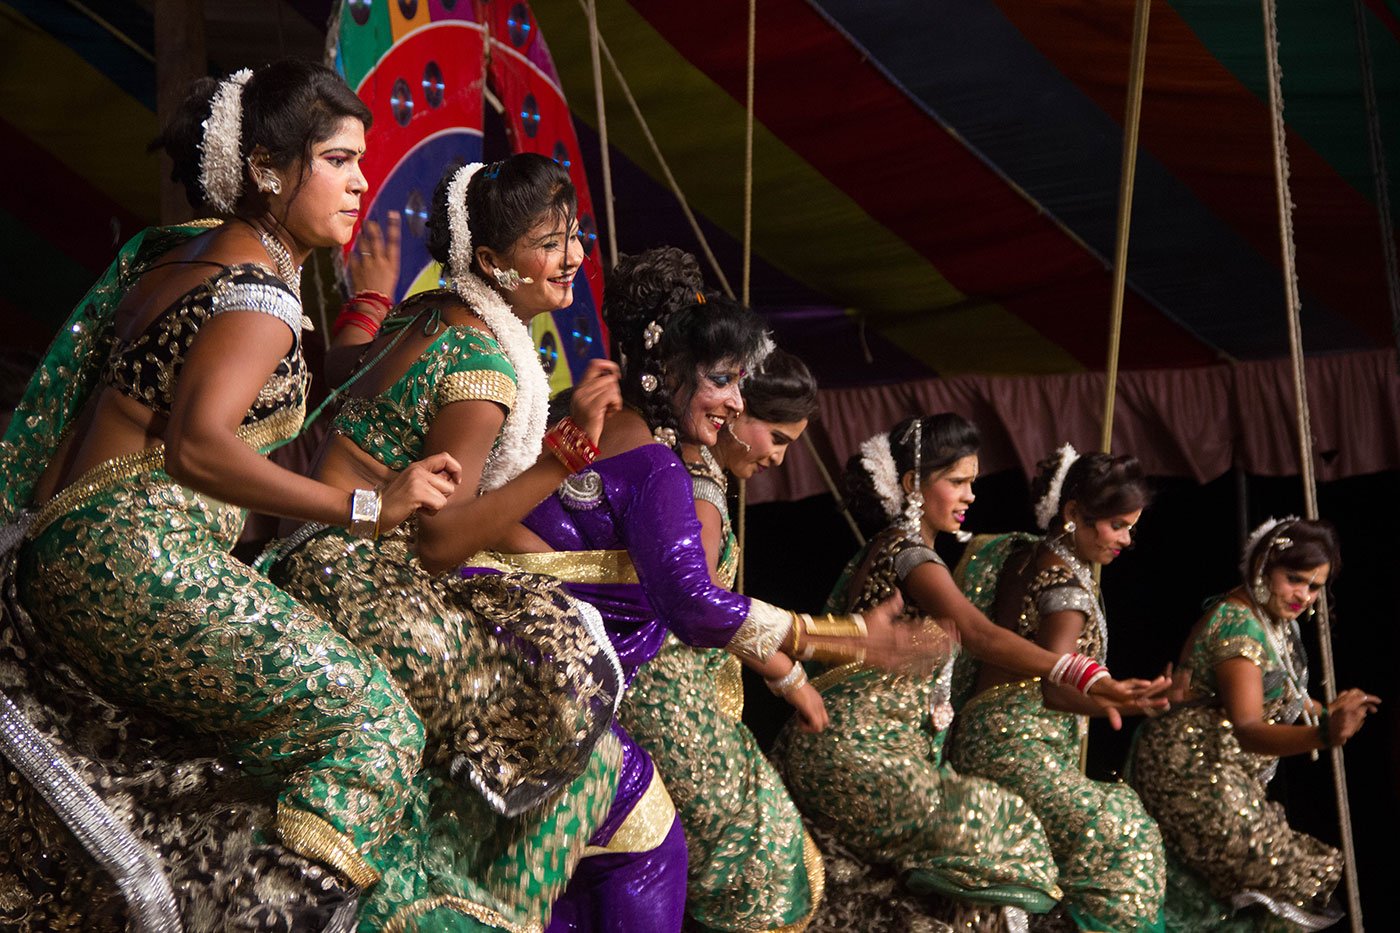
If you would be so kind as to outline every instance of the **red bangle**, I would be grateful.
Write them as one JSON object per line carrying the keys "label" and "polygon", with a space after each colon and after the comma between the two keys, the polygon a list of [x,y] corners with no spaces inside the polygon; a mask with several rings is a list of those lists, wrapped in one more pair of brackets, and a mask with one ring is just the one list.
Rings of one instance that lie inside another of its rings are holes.
{"label": "red bangle", "polygon": [[1086,664],[1075,685],[1077,690],[1082,693],[1087,693],[1090,683],[1100,672],[1106,669],[1096,661],[1091,661]]}
{"label": "red bangle", "polygon": [[361,290],[352,295],[347,303],[362,302],[382,310],[386,316],[392,308],[393,303],[389,296],[381,292],[370,290]]}
{"label": "red bangle", "polygon": [[570,418],[564,417],[544,436],[545,447],[563,464],[571,474],[587,468],[596,460],[599,454],[599,449],[583,430]]}
{"label": "red bangle", "polygon": [[333,335],[338,335],[346,326],[352,326],[362,329],[372,338],[376,337],[381,327],[381,322],[364,313],[351,310],[347,307],[340,312],[335,321],[332,328]]}

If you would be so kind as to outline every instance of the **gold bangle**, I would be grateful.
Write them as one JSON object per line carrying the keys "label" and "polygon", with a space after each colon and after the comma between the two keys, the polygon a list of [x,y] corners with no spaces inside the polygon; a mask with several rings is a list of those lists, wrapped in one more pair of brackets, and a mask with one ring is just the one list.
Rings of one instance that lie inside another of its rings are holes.
{"label": "gold bangle", "polygon": [[833,665],[848,663],[863,665],[865,661],[866,653],[864,644],[849,639],[839,639],[818,646],[814,646],[808,650],[806,659]]}
{"label": "gold bangle", "polygon": [[802,627],[800,614],[792,611],[790,614],[792,621],[789,633],[790,639],[790,646],[786,653],[793,658],[799,658],[801,647],[801,637]]}
{"label": "gold bangle", "polygon": [[823,616],[804,616],[806,623],[806,635],[810,638],[858,639],[863,641],[866,636],[866,627],[863,620],[855,621],[860,617],[825,615]]}

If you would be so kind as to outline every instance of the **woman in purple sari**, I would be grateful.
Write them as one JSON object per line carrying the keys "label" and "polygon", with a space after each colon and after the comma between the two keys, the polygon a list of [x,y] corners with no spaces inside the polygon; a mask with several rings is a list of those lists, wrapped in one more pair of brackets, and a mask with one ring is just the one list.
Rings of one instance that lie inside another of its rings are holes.
{"label": "woman in purple sari", "polygon": [[[884,666],[918,657],[932,664],[948,645],[938,632],[893,623],[898,604],[882,605],[864,616],[807,617],[728,591],[714,582],[702,542],[690,472],[667,443],[642,443],[573,475],[525,519],[525,526],[553,552],[502,556],[500,569],[529,569],[561,578],[576,596],[598,607],[628,682],[640,666],[657,655],[669,634],[691,646],[722,648],[753,665],[764,666],[782,654],[839,663],[866,661]],[[590,841],[590,847],[553,914],[550,930],[680,930],[684,918],[687,858],[684,838],[669,796],[647,753],[614,724],[625,750],[621,776],[611,812]],[[741,374],[766,346],[760,322],[749,310],[717,298],[681,309],[655,329],[647,349],[676,362],[668,370],[666,392],[682,425],[701,419],[713,422],[743,409],[737,390]]]}

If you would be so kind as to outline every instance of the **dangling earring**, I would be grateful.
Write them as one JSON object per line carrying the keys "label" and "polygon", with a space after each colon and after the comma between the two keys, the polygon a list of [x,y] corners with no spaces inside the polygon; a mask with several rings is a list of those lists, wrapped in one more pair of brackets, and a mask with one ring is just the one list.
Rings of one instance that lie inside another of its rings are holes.
{"label": "dangling earring", "polygon": [[281,193],[281,185],[280,180],[273,172],[257,172],[257,186],[260,192],[276,195]]}
{"label": "dangling earring", "polygon": [[1254,600],[1259,606],[1263,606],[1267,604],[1271,594],[1268,585],[1260,573],[1256,575],[1251,588]]}
{"label": "dangling earring", "polygon": [[1077,529],[1076,523],[1072,520],[1066,520],[1063,525],[1063,530],[1066,535],[1073,535]]}
{"label": "dangling earring", "polygon": [[530,285],[534,282],[533,278],[521,275],[516,269],[502,270],[498,268],[493,268],[493,275],[497,284],[506,291],[515,291],[522,283]]}
{"label": "dangling earring", "polygon": [[752,446],[740,438],[735,431],[733,425],[733,421],[728,421],[725,426],[733,441],[742,447],[745,453],[751,452]]}
{"label": "dangling earring", "polygon": [[901,525],[906,534],[912,538],[918,538],[922,536],[923,507],[924,501],[920,488],[916,485],[913,489],[906,494],[904,510]]}

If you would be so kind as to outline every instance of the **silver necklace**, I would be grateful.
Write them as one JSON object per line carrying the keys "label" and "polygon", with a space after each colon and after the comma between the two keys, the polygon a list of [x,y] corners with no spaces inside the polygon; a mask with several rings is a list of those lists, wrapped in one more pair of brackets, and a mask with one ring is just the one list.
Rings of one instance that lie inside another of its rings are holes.
{"label": "silver necklace", "polygon": [[721,490],[727,494],[727,477],[708,446],[700,445],[700,458],[705,469],[713,480],[720,486]]}
{"label": "silver necklace", "polygon": [[1296,619],[1291,621],[1290,628],[1299,650],[1295,653],[1285,639],[1282,631],[1284,623],[1276,623],[1268,611],[1251,604],[1250,609],[1263,628],[1270,648],[1280,664],[1290,694],[1284,716],[1288,721],[1295,721],[1300,714],[1307,725],[1316,725],[1316,720],[1308,712],[1306,707],[1307,693],[1306,687],[1308,672],[1302,647],[1301,632]]}
{"label": "silver necklace", "polygon": [[264,248],[273,260],[280,278],[299,295],[300,294],[302,269],[294,263],[290,252],[280,238],[268,232],[260,225],[254,224],[255,229]]}
{"label": "silver necklace", "polygon": [[1100,595],[1096,590],[1089,567],[1058,540],[1047,536],[1046,543],[1051,552],[1069,568],[1079,584],[1092,597],[1094,610],[1092,620],[1095,624],[1099,634],[1102,653],[1107,656],[1108,635],[1106,621],[1106,616]]}

